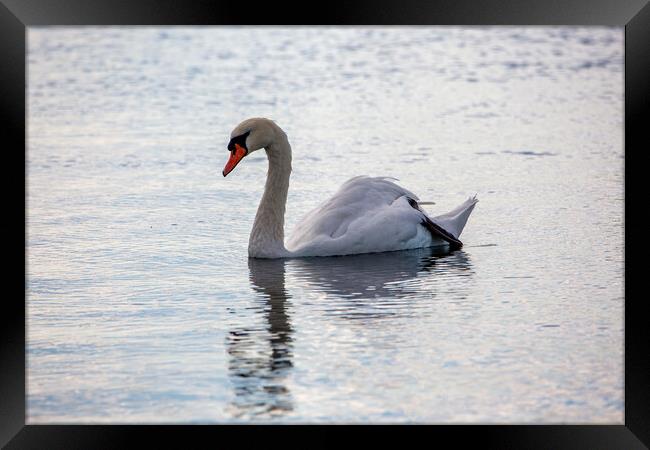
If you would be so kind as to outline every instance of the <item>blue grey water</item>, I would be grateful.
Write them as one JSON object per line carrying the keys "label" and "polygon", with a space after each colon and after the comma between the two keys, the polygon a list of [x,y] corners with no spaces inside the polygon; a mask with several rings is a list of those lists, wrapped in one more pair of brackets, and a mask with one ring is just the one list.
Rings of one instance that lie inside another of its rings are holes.
{"label": "blue grey water", "polygon": [[[623,423],[623,249],[623,28],[520,27],[173,28],[30,27],[28,31],[27,270],[27,423],[385,423]],[[350,257],[263,261],[247,259],[248,235],[263,188],[267,162],[262,152],[243,161],[226,179],[222,175],[230,132],[239,121],[252,116],[272,117],[287,133],[295,151],[286,220],[288,233],[299,219],[351,177],[362,174],[391,176],[433,205],[425,207],[433,215],[446,212],[477,192],[479,201],[461,237],[466,246],[448,255],[427,249]]]}

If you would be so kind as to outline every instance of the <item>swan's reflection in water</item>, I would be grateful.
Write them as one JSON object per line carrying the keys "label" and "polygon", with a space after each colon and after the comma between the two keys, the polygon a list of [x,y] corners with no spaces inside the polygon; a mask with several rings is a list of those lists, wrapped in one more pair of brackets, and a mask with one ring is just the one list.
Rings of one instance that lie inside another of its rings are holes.
{"label": "swan's reflection in water", "polygon": [[264,316],[265,329],[255,328],[247,328],[231,331],[227,340],[227,350],[230,356],[229,367],[229,375],[235,391],[235,398],[231,409],[234,417],[269,418],[293,409],[291,396],[283,382],[292,366],[292,329],[287,310],[290,305],[290,297],[285,287],[285,260],[273,260],[249,259],[250,280],[254,290],[260,294],[261,301],[255,311]]}
{"label": "swan's reflection in water", "polygon": [[286,266],[291,279],[301,281],[313,290],[327,294],[327,299],[320,299],[318,306],[324,315],[330,315],[350,319],[372,319],[411,316],[419,313],[413,303],[426,303],[431,298],[441,294],[447,297],[465,298],[467,290],[467,280],[462,278],[473,274],[468,256],[464,251],[450,252],[444,248],[423,248],[413,250],[359,255],[335,258],[306,258],[293,260]]}
{"label": "swan's reflection in water", "polygon": [[310,285],[326,293],[352,299],[360,299],[394,297],[403,297],[416,294],[422,290],[417,286],[409,285],[408,281],[427,274],[455,269],[457,273],[470,270],[469,259],[463,251],[450,252],[443,250],[436,248],[426,248],[402,251],[323,258],[303,258],[290,261],[288,267],[296,277],[305,281]]}
{"label": "swan's reflection in water", "polygon": [[234,417],[262,420],[287,413],[293,409],[292,395],[286,386],[286,380],[293,366],[293,330],[290,317],[291,297],[286,287],[285,278],[289,273],[292,282],[338,300],[332,303],[325,302],[321,307],[337,311],[335,315],[353,319],[360,318],[393,317],[401,311],[408,313],[409,304],[404,301],[424,295],[435,295],[437,278],[453,278],[454,292],[464,297],[463,285],[466,280],[458,278],[473,274],[468,256],[462,251],[450,252],[434,248],[350,256],[283,260],[248,259],[251,287],[260,295],[253,310],[263,318],[263,327],[242,327],[230,332],[227,341],[227,349],[229,356],[229,376],[236,394],[230,408]]}

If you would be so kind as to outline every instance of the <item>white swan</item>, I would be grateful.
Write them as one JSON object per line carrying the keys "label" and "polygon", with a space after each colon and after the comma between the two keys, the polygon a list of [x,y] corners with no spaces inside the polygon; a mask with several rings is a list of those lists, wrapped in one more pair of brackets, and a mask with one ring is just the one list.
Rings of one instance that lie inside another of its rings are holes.
{"label": "white swan", "polygon": [[343,184],[337,193],[305,216],[284,246],[284,217],[291,170],[291,147],[283,130],[271,120],[263,118],[251,118],[242,122],[233,130],[228,148],[231,153],[223,172],[224,178],[247,155],[264,147],[269,161],[269,167],[264,191],[250,235],[248,249],[249,257],[270,258],[346,255],[401,250],[434,246],[448,246],[453,249],[463,246],[458,239],[477,201],[476,197],[470,198],[449,213],[430,218],[418,203],[418,197],[392,182],[391,178],[360,176],[352,178]]}

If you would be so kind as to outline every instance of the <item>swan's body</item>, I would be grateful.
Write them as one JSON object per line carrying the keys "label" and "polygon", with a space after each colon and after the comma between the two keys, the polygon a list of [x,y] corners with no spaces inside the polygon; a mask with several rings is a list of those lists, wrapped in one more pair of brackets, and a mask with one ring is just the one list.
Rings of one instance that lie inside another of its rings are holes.
{"label": "swan's body", "polygon": [[273,122],[267,119],[248,119],[240,124],[232,133],[229,148],[232,153],[224,172],[225,177],[245,155],[264,147],[270,163],[264,193],[258,209],[250,236],[248,252],[250,257],[269,258],[346,255],[401,250],[435,246],[449,246],[458,248],[463,245],[458,239],[476,203],[476,198],[471,198],[449,213],[431,218],[418,204],[416,195],[392,182],[389,177],[375,177],[361,176],[355,177],[343,184],[337,193],[305,216],[284,245],[284,216],[291,170],[291,148],[285,133]]}

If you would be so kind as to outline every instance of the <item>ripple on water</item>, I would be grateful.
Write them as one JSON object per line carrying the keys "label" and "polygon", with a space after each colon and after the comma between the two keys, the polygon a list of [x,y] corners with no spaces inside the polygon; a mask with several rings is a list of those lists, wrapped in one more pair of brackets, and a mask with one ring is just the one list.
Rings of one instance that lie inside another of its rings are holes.
{"label": "ripple on water", "polygon": [[[623,39],[622,28],[518,27],[206,28],[65,28],[30,28],[28,41],[27,260],[28,416],[30,423],[401,422],[448,423],[498,423],[621,422],[623,408],[622,159]],[[295,155],[286,218],[287,234],[300,218],[351,177],[360,174],[393,176],[427,202],[431,215],[445,213],[476,192],[480,200],[462,236],[464,248],[445,255],[430,249],[345,257],[263,261],[247,259],[247,239],[263,187],[268,162],[261,152],[243,163],[226,179],[221,175],[231,128],[248,116],[272,117],[287,131]]]}

